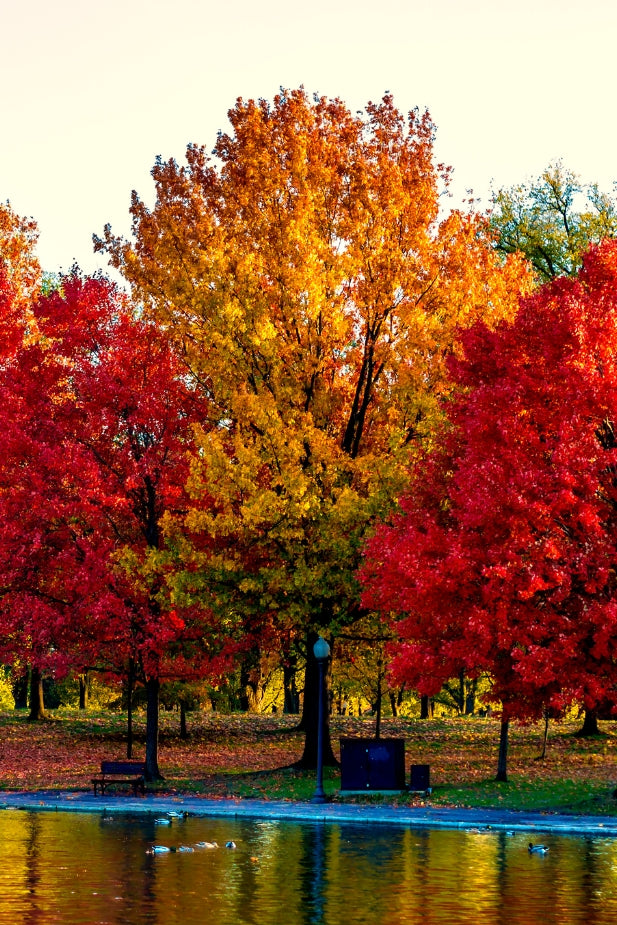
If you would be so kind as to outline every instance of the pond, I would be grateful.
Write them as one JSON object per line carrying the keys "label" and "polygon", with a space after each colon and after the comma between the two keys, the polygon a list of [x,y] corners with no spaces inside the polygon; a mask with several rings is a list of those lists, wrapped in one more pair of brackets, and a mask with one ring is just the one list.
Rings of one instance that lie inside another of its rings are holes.
{"label": "pond", "polygon": [[[480,922],[484,925],[557,925],[614,923],[617,919],[617,839],[546,836],[550,851],[545,856],[529,855],[527,833],[437,830],[329,823],[310,824],[219,818],[189,817],[158,826],[154,817],[9,810],[1,812],[3,838],[0,848],[0,923],[104,925],[188,925],[211,922],[221,925],[399,925],[465,925]],[[192,847],[203,841],[219,843],[217,848],[195,847],[190,851],[148,852],[156,844],[171,848]],[[224,848],[227,841],[235,841],[236,848]]]}

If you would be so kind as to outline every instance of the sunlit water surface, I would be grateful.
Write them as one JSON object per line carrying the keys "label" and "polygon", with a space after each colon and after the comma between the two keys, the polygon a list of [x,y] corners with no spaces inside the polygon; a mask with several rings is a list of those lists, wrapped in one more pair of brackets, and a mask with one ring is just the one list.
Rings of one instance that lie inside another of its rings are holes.
{"label": "sunlit water surface", "polygon": [[[156,826],[153,818],[7,810],[1,813],[2,837],[0,848],[0,923],[129,925],[214,923],[224,925],[305,925],[309,923],[391,925],[418,923],[425,925],[513,925],[586,923],[592,925],[617,922],[617,839],[545,837],[550,850],[546,857],[528,855],[529,835],[324,824],[315,825],[192,817],[175,821],[169,826]],[[147,853],[154,844],[190,847],[203,840],[219,842],[219,849],[196,848],[191,852]],[[235,850],[223,847],[231,839],[237,844]]]}

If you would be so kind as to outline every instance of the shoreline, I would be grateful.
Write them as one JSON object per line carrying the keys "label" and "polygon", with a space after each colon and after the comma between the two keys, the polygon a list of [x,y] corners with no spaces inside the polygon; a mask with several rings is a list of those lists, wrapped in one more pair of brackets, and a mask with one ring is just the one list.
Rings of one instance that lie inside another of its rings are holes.
{"label": "shoreline", "polygon": [[252,799],[214,799],[186,796],[163,796],[147,793],[143,798],[124,795],[102,797],[83,791],[8,791],[0,793],[0,809],[111,814],[164,814],[168,812],[183,812],[190,816],[252,818],[294,822],[400,826],[420,828],[470,829],[499,832],[528,832],[605,837],[617,837],[617,817],[607,816],[576,815],[474,808],[377,806],[371,805],[258,800]]}

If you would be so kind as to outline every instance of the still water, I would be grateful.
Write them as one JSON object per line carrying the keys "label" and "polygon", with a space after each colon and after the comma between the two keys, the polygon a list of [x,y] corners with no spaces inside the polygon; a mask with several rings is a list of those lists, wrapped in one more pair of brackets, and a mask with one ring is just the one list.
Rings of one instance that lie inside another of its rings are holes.
{"label": "still water", "polygon": [[[617,922],[617,839],[545,837],[551,851],[544,857],[528,854],[529,835],[322,824],[317,825],[192,817],[173,821],[169,826],[155,825],[154,818],[5,810],[0,815],[0,923],[104,925],[193,925],[200,922],[221,925],[413,925],[514,925],[586,923],[592,925]],[[220,847],[152,854],[147,851],[154,845],[190,847],[201,841],[216,841]],[[231,839],[237,844],[235,849],[223,847]]]}

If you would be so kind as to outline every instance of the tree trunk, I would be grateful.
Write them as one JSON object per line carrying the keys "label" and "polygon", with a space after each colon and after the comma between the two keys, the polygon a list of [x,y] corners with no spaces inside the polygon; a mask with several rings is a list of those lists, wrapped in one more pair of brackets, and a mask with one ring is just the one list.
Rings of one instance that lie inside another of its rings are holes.
{"label": "tree trunk", "polygon": [[393,718],[397,718],[401,707],[403,703],[405,689],[405,685],[403,684],[395,691],[390,690],[389,693],[391,708]]}
{"label": "tree trunk", "polygon": [[188,739],[186,716],[187,712],[186,703],[184,700],[180,700],[180,737],[182,741]]}
{"label": "tree trunk", "polygon": [[240,708],[244,712],[260,714],[265,690],[265,680],[262,669],[262,653],[257,646],[246,653],[240,667]]}
{"label": "tree trunk", "polygon": [[88,676],[87,671],[79,675],[78,679],[79,685],[79,709],[84,711],[87,709],[88,695]]}
{"label": "tree trunk", "polygon": [[430,699],[427,695],[422,695],[420,705],[420,719],[428,719],[430,714]]}
{"label": "tree trunk", "polygon": [[28,717],[29,721],[37,721],[46,719],[44,704],[43,683],[41,673],[37,668],[32,668],[30,675],[30,692],[29,703],[30,711]]}
{"label": "tree trunk", "polygon": [[284,698],[284,703],[283,712],[286,714],[298,714],[300,706],[299,701],[299,696],[296,684],[297,664],[297,660],[296,656],[290,656],[287,663],[284,663],[283,668]]}
{"label": "tree trunk", "polygon": [[133,697],[135,673],[133,658],[129,659],[127,682],[127,759],[132,759],[133,755]]}
{"label": "tree trunk", "polygon": [[393,718],[397,719],[398,715],[398,706],[396,694],[394,691],[389,691],[388,694],[390,702],[391,710]]}
{"label": "tree trunk", "polygon": [[241,712],[245,713],[249,712],[248,676],[248,670],[244,660],[240,666],[238,701],[239,708]]}
{"label": "tree trunk", "polygon": [[382,709],[382,665],[381,660],[378,663],[377,686],[376,720],[375,739],[380,740]]}
{"label": "tree trunk", "polygon": [[15,709],[28,709],[29,689],[28,675],[26,674],[18,678],[13,683],[12,688],[15,706]]}
{"label": "tree trunk", "polygon": [[577,734],[578,736],[583,737],[598,735],[601,733],[598,724],[597,712],[586,708],[584,715],[583,725],[581,729]]}
{"label": "tree trunk", "polygon": [[496,779],[499,782],[507,782],[507,760],[508,746],[509,720],[504,717],[501,722],[498,761]]}
{"label": "tree trunk", "polygon": [[459,712],[462,716],[465,711],[465,675],[462,669],[459,674],[459,678],[458,705]]}
{"label": "tree trunk", "polygon": [[473,715],[475,712],[476,701],[477,683],[478,685],[477,679],[473,679],[470,683],[468,683],[465,702],[465,715]]}
{"label": "tree trunk", "polygon": [[260,714],[262,706],[264,694],[264,684],[260,681],[256,682],[250,681],[246,688],[247,701],[248,705],[248,712],[254,714]]}
{"label": "tree trunk", "polygon": [[145,780],[150,781],[163,779],[158,766],[159,715],[159,697],[160,683],[158,678],[149,678],[146,682],[147,708],[146,719],[146,741],[145,764]]}
{"label": "tree trunk", "polygon": [[[307,652],[302,720],[300,726],[305,731],[305,739],[303,755],[296,764],[298,768],[311,770],[317,768],[318,714],[318,690],[319,674],[318,665],[313,652],[313,647],[318,638],[318,634],[312,631],[308,634],[307,643]],[[323,765],[329,767],[338,766],[338,762],[333,752],[331,743],[328,710],[329,698],[327,694],[330,676],[329,666],[326,665],[324,701],[326,708],[324,712],[323,739]]]}
{"label": "tree trunk", "polygon": [[544,730],[541,754],[537,756],[536,760],[545,760],[548,735],[549,721],[549,714],[548,710],[544,710]]}

